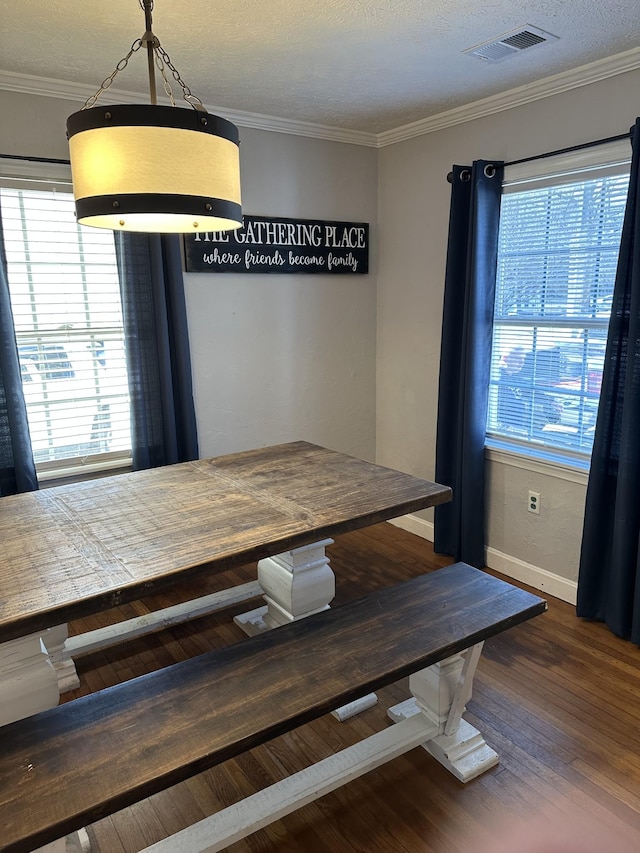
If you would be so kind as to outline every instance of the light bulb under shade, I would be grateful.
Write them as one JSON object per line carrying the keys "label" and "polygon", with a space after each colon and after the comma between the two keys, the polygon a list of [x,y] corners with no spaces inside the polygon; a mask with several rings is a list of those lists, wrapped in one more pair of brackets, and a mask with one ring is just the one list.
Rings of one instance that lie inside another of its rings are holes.
{"label": "light bulb under shade", "polygon": [[178,233],[230,230],[242,226],[240,187],[238,130],[232,123],[217,116],[195,110],[152,105],[109,105],[78,111],[67,119],[72,176],[78,223],[105,228],[146,232]]}

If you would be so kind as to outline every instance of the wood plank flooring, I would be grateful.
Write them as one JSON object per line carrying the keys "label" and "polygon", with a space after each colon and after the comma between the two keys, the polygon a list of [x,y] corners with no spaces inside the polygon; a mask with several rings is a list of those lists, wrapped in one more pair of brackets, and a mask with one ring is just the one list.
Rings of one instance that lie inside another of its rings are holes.
{"label": "wood plank flooring", "polygon": [[[640,649],[613,636],[604,626],[576,619],[574,607],[549,597],[549,612],[486,643],[466,716],[501,756],[499,766],[463,786],[420,747],[229,848],[232,853],[347,853],[354,850],[370,853],[478,853],[522,850],[502,824],[509,815],[524,814],[540,827],[569,826],[583,830],[595,846],[598,827],[606,829],[609,853],[627,851],[615,832],[631,833],[628,850],[640,850]],[[329,715],[89,827],[94,853],[132,853],[386,726],[386,707],[410,696],[406,680],[379,692],[380,704],[341,724]],[[234,614],[251,608],[246,604],[77,660],[81,686],[69,699],[243,638],[232,620]],[[452,561],[434,554],[430,543],[387,523],[340,536],[328,550],[337,579],[336,604]],[[159,595],[70,625],[72,634],[89,630],[256,578],[253,565],[183,587],[180,596]]]}

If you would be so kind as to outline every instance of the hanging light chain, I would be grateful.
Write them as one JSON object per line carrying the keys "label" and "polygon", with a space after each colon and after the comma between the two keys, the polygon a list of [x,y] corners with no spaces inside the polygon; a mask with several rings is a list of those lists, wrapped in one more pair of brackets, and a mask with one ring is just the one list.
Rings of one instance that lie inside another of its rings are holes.
{"label": "hanging light chain", "polygon": [[[204,110],[202,102],[198,97],[193,94],[188,86],[182,79],[179,73],[173,64],[169,56],[157,39],[153,49],[156,56],[156,62],[161,72],[165,85],[165,91],[170,90],[170,85],[164,72],[164,66],[168,67],[171,72],[174,79],[182,88],[184,100],[197,110]],[[171,99],[173,105],[176,106],[172,96],[167,92]]]}
{"label": "hanging light chain", "polygon": [[167,77],[165,69],[166,67],[164,62],[158,52],[154,50],[155,63],[162,78],[163,82],[163,86],[165,93],[169,99],[172,106],[176,106],[171,85]]}
{"label": "hanging light chain", "polygon": [[142,39],[138,38],[133,43],[127,55],[120,60],[111,74],[103,80],[98,90],[86,100],[82,108],[83,110],[94,106],[101,94],[110,87],[114,79],[118,73],[126,68],[129,60],[133,53],[139,50],[143,44]]}
{"label": "hanging light chain", "polygon": [[[141,38],[135,40],[126,56],[118,62],[114,70],[102,83],[97,91],[87,99],[82,109],[90,108],[94,106],[101,95],[110,87],[118,73],[126,68],[130,57],[144,45],[150,43],[153,50],[156,65],[162,77],[164,90],[172,106],[176,106],[170,82],[164,69],[169,68],[174,79],[182,89],[184,100],[197,111],[207,112],[200,98],[194,95],[183,80],[156,36],[151,31],[151,20],[149,16],[149,28]],[[154,6],[153,0],[139,0],[139,4],[143,11],[151,13]],[[154,85],[153,102],[155,102],[155,83]]]}

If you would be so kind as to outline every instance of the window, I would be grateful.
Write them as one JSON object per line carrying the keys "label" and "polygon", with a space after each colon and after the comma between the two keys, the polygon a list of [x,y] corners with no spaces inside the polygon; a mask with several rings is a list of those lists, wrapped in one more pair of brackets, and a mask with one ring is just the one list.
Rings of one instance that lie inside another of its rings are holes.
{"label": "window", "polygon": [[501,209],[487,432],[490,444],[532,455],[562,457],[567,461],[587,462],[592,448],[619,247],[627,193],[630,151],[626,142],[622,158],[618,147],[605,158],[607,164],[595,167],[589,160],[597,156],[593,149],[586,154],[587,164],[571,162],[560,169],[538,160],[537,169],[547,169],[547,174],[510,176],[507,169]]}
{"label": "window", "polygon": [[8,277],[32,446],[39,474],[82,466],[96,468],[125,464],[131,449],[128,390],[121,305],[113,232],[76,225],[71,186],[35,188],[31,180],[28,189],[15,180],[5,179],[0,192]]}

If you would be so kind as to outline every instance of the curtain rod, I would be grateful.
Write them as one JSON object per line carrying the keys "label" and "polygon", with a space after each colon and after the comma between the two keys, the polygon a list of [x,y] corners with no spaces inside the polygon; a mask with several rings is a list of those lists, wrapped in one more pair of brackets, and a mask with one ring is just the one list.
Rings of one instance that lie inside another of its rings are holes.
{"label": "curtain rod", "polygon": [[[576,145],[504,163],[504,166],[512,166],[537,160],[585,149],[596,146],[631,138],[631,132],[614,136]],[[41,157],[4,154],[0,154],[0,158],[5,159],[23,160],[27,161],[36,162],[70,165],[70,160],[66,159],[45,158]]]}
{"label": "curtain rod", "polygon": [[605,144],[631,138],[631,132],[627,133],[564,148],[525,158],[510,162],[504,163],[504,167],[518,165],[524,163],[530,162],[535,160],[548,158],[554,156],[594,147]]}
{"label": "curtain rod", "polygon": [[70,165],[70,160],[66,159],[45,158],[41,157],[6,154],[0,153],[0,158],[5,159],[21,160],[33,162],[48,163]]}

